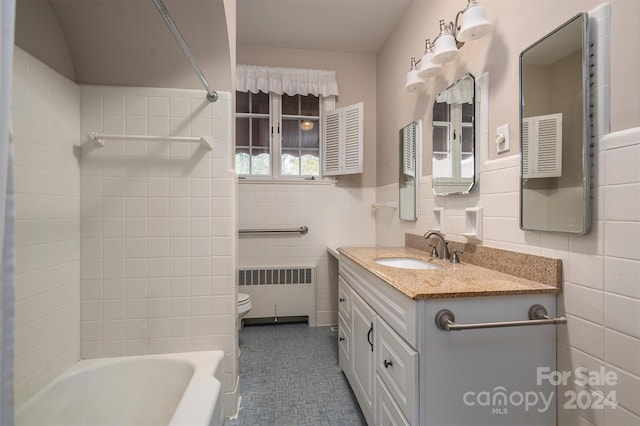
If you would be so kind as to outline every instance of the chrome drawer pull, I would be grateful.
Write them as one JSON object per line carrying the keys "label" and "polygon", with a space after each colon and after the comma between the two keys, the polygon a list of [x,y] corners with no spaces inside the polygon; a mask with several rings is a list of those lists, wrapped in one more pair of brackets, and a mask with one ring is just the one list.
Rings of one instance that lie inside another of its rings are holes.
{"label": "chrome drawer pull", "polygon": [[481,323],[461,324],[455,323],[455,317],[452,311],[445,309],[439,310],[435,317],[435,322],[438,329],[445,331],[455,331],[475,329],[498,328],[522,326],[545,325],[566,324],[568,320],[564,317],[553,318],[548,316],[545,308],[542,305],[536,304],[529,309],[528,316],[529,320],[510,321],[498,322]]}

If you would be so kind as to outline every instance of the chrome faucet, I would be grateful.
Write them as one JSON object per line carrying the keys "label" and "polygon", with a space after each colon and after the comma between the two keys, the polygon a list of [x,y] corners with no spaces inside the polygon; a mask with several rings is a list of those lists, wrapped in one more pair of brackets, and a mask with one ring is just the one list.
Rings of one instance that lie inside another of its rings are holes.
{"label": "chrome faucet", "polygon": [[424,234],[424,238],[428,240],[430,237],[435,236],[439,238],[441,247],[440,259],[447,260],[449,259],[449,253],[446,240],[445,239],[443,235],[437,231],[433,230],[431,230]]}

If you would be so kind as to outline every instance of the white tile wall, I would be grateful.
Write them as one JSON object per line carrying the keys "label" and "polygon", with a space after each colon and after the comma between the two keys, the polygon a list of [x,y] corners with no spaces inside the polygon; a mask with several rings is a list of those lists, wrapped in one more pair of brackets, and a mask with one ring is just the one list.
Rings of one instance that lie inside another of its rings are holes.
{"label": "white tile wall", "polygon": [[[518,226],[519,203],[518,182],[519,157],[515,156],[483,164],[477,189],[469,196],[433,198],[430,177],[422,178],[419,187],[419,217],[417,222],[399,222],[395,212],[382,210],[376,215],[376,232],[378,245],[403,245],[405,232],[424,233],[433,226],[433,207],[445,207],[445,233],[450,240],[466,241],[462,236],[464,208],[479,206],[484,208],[484,245],[563,259],[563,293],[558,296],[558,312],[567,316],[569,325],[558,328],[558,369],[572,371],[581,366],[593,371],[601,367],[619,374],[618,384],[609,388],[595,387],[594,391],[607,393],[614,390],[619,407],[614,410],[563,410],[562,395],[559,399],[558,424],[602,425],[623,425],[640,424],[640,402],[637,391],[640,386],[640,253],[635,246],[640,237],[640,171],[640,127],[603,136],[599,141],[594,166],[596,187],[592,230],[586,236],[569,236],[565,234],[521,231]],[[376,202],[381,203],[397,200],[397,184],[376,188]]]}
{"label": "white tile wall", "polygon": [[16,303],[15,402],[20,404],[51,380],[78,360],[80,355],[79,307],[80,303],[80,251],[79,166],[73,150],[79,143],[80,102],[79,87],[19,48],[15,46],[13,93],[13,133],[15,142],[16,226]]}
{"label": "white tile wall", "polygon": [[375,229],[374,214],[370,206],[374,201],[375,192],[373,188],[342,188],[340,184],[314,183],[260,183],[244,182],[239,185],[238,208],[239,228],[297,228],[305,224],[309,229],[308,235],[242,236],[238,242],[238,263],[240,267],[297,266],[315,265],[317,269],[316,314],[316,325],[337,325],[337,283],[330,279],[327,247],[337,247],[341,245],[371,245],[375,243]]}
{"label": "white tile wall", "polygon": [[234,278],[235,251],[233,205],[235,182],[231,168],[231,99],[229,93],[220,93],[219,101],[210,105],[202,91],[124,87],[82,86],[80,90],[81,118],[80,128],[82,136],[90,132],[163,136],[203,136],[212,142],[213,150],[207,151],[198,144],[122,140],[106,141],[103,149],[92,142],[84,142],[80,161],[82,226],[81,309],[81,356],[85,358],[221,349],[226,352],[225,411],[232,414],[236,408],[236,294]]}

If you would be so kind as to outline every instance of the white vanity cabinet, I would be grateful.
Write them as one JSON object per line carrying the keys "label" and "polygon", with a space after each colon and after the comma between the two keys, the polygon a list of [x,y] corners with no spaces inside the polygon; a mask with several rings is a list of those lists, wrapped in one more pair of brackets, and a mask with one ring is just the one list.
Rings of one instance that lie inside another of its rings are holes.
{"label": "white vanity cabinet", "polygon": [[[470,323],[527,320],[527,312],[533,304],[542,304],[552,317],[555,313],[555,294],[531,294],[431,299],[412,299],[348,258],[341,256],[339,270],[339,363],[349,381],[369,425],[391,425],[440,426],[468,424],[479,425],[555,425],[555,388],[546,382],[539,385],[536,380],[538,367],[555,371],[555,327],[551,325],[453,331],[443,331],[436,326],[435,317],[440,310],[448,309],[455,313],[455,323]],[[548,398],[548,406],[539,401],[528,407],[520,404],[519,395],[532,396]],[[501,397],[504,393],[507,399],[505,405]]]}
{"label": "white vanity cabinet", "polygon": [[339,363],[349,381],[367,421],[370,425],[379,424],[418,425],[418,407],[416,400],[418,393],[418,353],[415,348],[396,332],[389,322],[394,323],[407,336],[415,337],[413,301],[387,285],[371,286],[362,274],[365,271],[349,260],[341,261],[339,281]]}

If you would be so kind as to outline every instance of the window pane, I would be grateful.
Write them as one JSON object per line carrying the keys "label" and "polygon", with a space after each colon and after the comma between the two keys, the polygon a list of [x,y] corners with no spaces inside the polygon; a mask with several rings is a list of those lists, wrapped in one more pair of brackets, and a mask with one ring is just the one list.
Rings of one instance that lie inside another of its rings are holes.
{"label": "window pane", "polygon": [[281,167],[282,171],[282,175],[300,175],[300,171],[299,169],[300,165],[299,152],[296,150],[283,150]]}
{"label": "window pane", "polygon": [[249,146],[250,144],[249,122],[249,118],[236,118],[236,146]]}
{"label": "window pane", "polygon": [[462,152],[465,153],[472,153],[473,149],[473,128],[464,126],[462,128]]}
{"label": "window pane", "polygon": [[305,96],[300,96],[300,114],[306,116],[319,116],[319,97],[311,95]]}
{"label": "window pane", "polygon": [[250,112],[249,105],[249,99],[250,95],[249,92],[238,92],[237,90],[236,95],[236,112],[239,113],[246,113]]}
{"label": "window pane", "polygon": [[301,146],[304,148],[319,148],[319,122],[316,120],[301,120],[300,123],[301,133],[300,131],[301,141]]}
{"label": "window pane", "polygon": [[269,148],[269,118],[252,118],[252,136],[251,145],[255,147],[260,147]]}
{"label": "window pane", "polygon": [[300,120],[283,119],[282,126],[282,146],[285,148],[296,148],[300,146]]}
{"label": "window pane", "polygon": [[468,123],[472,123],[473,121],[473,104],[469,103],[464,103],[466,104],[462,104],[462,122]]}
{"label": "window pane", "polygon": [[291,96],[284,94],[286,95],[282,95],[282,114],[285,115],[319,116],[319,97],[311,95],[299,95]]}
{"label": "window pane", "polygon": [[269,94],[262,92],[257,93],[259,94],[251,94],[251,112],[256,113],[265,114],[269,114]]}
{"label": "window pane", "polygon": [[291,96],[284,94],[282,96],[282,115],[300,115],[299,108],[299,95]]}
{"label": "window pane", "polygon": [[434,125],[433,140],[433,153],[444,153],[448,152],[448,128],[445,126],[438,126]]}
{"label": "window pane", "polygon": [[253,154],[251,158],[251,175],[270,175],[270,156],[268,152],[263,150],[253,149]]}
{"label": "window pane", "polygon": [[320,159],[318,154],[310,154],[306,153],[302,155],[302,162],[301,166],[302,170],[302,175],[314,175],[316,176],[320,174]]}
{"label": "window pane", "polygon": [[448,104],[445,102],[441,103],[434,103],[433,114],[433,121],[449,121],[449,111]]}
{"label": "window pane", "polygon": [[248,149],[237,149],[235,157],[235,166],[236,174],[250,174],[250,155]]}
{"label": "window pane", "polygon": [[472,154],[467,154],[463,153],[462,157],[461,178],[469,178],[473,177],[474,173],[474,158]]}

